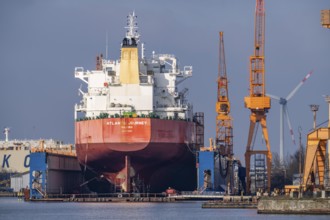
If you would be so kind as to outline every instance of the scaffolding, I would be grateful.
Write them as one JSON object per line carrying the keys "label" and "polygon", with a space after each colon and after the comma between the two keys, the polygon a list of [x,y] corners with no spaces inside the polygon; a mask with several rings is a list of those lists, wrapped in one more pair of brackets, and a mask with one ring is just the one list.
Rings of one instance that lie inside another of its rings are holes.
{"label": "scaffolding", "polygon": [[194,115],[194,121],[196,124],[196,145],[197,149],[195,150],[199,150],[200,147],[204,146],[204,113],[202,112],[196,112]]}
{"label": "scaffolding", "polygon": [[255,154],[254,157],[254,167],[252,167],[250,171],[251,177],[251,192],[254,193],[261,192],[265,192],[267,188],[267,181],[266,177],[267,172],[266,167],[265,155],[261,154]]}

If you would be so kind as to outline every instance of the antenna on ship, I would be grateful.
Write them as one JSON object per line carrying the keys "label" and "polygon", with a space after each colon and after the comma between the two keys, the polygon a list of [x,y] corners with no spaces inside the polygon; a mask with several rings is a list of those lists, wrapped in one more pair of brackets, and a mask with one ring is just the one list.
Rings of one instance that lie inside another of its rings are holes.
{"label": "antenna on ship", "polygon": [[146,57],[144,56],[145,50],[144,43],[141,43],[141,58],[143,59]]}
{"label": "antenna on ship", "polygon": [[108,31],[106,31],[106,57],[105,57],[107,61],[108,57]]}
{"label": "antenna on ship", "polygon": [[5,127],[3,132],[5,135],[5,142],[8,142],[9,140],[9,136],[10,128],[6,127],[6,129]]}
{"label": "antenna on ship", "polygon": [[128,26],[124,28],[128,29],[126,33],[126,38],[132,40],[130,39],[135,39],[136,42],[140,41],[139,40],[140,35],[139,34],[137,31],[138,28],[137,23],[137,16],[135,15],[135,11],[133,11],[133,13],[128,15],[127,18],[127,24]]}

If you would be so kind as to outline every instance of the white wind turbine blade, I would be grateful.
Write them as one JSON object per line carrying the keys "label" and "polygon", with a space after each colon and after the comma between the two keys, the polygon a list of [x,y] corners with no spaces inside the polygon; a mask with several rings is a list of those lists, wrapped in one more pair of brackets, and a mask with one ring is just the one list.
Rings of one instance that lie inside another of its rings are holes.
{"label": "white wind turbine blade", "polygon": [[287,97],[286,99],[287,101],[291,99],[293,96],[306,81],[311,75],[313,72],[313,70],[309,72],[303,79],[291,92]]}
{"label": "white wind turbine blade", "polygon": [[271,98],[279,101],[280,99],[280,97],[270,94],[267,93],[266,96],[269,96]]}
{"label": "white wind turbine blade", "polygon": [[285,105],[284,109],[287,120],[287,121],[290,131],[291,138],[294,145],[296,145],[295,140],[294,134],[293,131],[290,120],[288,110],[287,105]]}

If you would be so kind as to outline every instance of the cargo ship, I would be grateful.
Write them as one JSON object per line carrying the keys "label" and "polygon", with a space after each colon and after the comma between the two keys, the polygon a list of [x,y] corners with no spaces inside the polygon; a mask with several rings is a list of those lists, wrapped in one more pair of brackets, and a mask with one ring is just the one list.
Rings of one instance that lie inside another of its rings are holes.
{"label": "cargo ship", "polygon": [[10,129],[5,127],[3,132],[5,136],[5,140],[0,140],[0,173],[5,173],[9,174],[18,173],[23,173],[29,171],[30,165],[30,152],[46,150],[50,152],[65,151],[68,149],[72,151],[72,145],[68,144],[64,144],[63,141],[56,140],[52,139],[15,139],[11,140],[9,137]]}
{"label": "cargo ship", "polygon": [[30,170],[31,152],[47,152],[55,154],[59,153],[63,154],[68,152],[71,155],[75,155],[75,153],[72,145],[68,144],[64,144],[63,141],[60,141],[52,139],[9,139],[10,128],[6,127],[3,132],[5,136],[5,140],[0,140],[0,191],[8,191],[12,190],[17,193],[21,188],[25,188],[29,184],[30,178],[29,172]]}
{"label": "cargo ship", "polygon": [[78,161],[81,165],[85,180],[91,190],[97,192],[162,192],[170,187],[179,190],[196,190],[196,150],[203,145],[204,136],[203,113],[193,113],[193,107],[187,100],[187,88],[179,89],[178,84],[192,76],[192,66],[185,66],[182,71],[178,65],[178,59],[173,54],[157,54],[153,51],[150,58],[145,57],[144,43],[140,45],[140,36],[137,30],[136,16],[134,12],[128,15],[127,35],[122,39],[120,60],[112,60],[102,55],[96,56],[96,69],[91,71],[86,70],[82,67],[75,67],[75,77],[87,84],[85,91],[80,87],[79,92],[82,97],[80,103],[75,105],[75,143]]}

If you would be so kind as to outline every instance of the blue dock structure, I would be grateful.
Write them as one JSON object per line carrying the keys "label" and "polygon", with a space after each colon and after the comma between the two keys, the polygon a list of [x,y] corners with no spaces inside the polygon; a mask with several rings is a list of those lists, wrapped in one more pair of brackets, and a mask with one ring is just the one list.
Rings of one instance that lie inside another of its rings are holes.
{"label": "blue dock structure", "polygon": [[30,199],[37,199],[46,198],[48,194],[60,194],[79,193],[81,189],[80,185],[83,181],[83,177],[81,171],[76,155],[64,152],[58,152],[40,151],[38,152],[31,152],[30,157]]}

